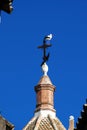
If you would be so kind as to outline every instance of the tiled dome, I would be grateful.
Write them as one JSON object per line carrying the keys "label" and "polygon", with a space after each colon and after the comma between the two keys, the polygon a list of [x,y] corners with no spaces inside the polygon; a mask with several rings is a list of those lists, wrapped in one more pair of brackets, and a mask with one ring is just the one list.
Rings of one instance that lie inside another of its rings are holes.
{"label": "tiled dome", "polygon": [[27,125],[23,130],[65,130],[65,128],[58,118],[56,117],[54,118],[49,115],[46,117],[44,117],[40,115],[39,117],[34,117]]}

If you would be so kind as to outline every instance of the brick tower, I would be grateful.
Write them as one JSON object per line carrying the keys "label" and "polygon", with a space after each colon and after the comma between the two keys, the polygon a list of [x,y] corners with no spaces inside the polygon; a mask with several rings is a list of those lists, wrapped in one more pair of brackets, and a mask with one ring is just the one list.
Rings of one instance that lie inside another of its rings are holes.
{"label": "brick tower", "polygon": [[23,130],[56,130],[60,129],[61,130],[65,130],[65,128],[58,118],[56,116],[56,110],[54,108],[54,95],[55,87],[52,83],[48,75],[47,76],[47,71],[48,67],[45,62],[42,66],[42,71],[43,69],[44,74],[41,78],[37,85],[35,86],[36,96],[36,107],[34,116],[30,122],[25,126]]}
{"label": "brick tower", "polygon": [[[36,115],[40,113],[45,113],[43,114],[48,113],[50,113],[54,115],[55,115],[54,102],[54,95],[55,87],[52,83],[48,75],[45,73],[41,78],[38,84],[37,85],[36,87],[35,85],[35,89],[37,97],[37,99],[36,97],[37,101],[35,113]],[[42,67],[43,71],[47,72],[44,70],[46,69],[47,71],[48,67],[45,62],[44,65]]]}
{"label": "brick tower", "polygon": [[62,123],[61,122],[56,116],[56,110],[54,108],[54,95],[55,87],[52,83],[48,75],[47,76],[48,69],[48,65],[47,67],[46,61],[47,61],[49,57],[49,53],[47,56],[46,53],[46,48],[52,45],[50,44],[46,44],[47,39],[48,40],[51,40],[52,36],[52,34],[51,34],[47,36],[46,36],[43,41],[43,45],[38,47],[41,48],[45,51],[44,52],[43,61],[41,65],[43,73],[43,75],[40,79],[38,83],[35,87],[36,97],[36,107],[35,111],[34,116],[29,122],[23,129],[24,130],[66,130]]}

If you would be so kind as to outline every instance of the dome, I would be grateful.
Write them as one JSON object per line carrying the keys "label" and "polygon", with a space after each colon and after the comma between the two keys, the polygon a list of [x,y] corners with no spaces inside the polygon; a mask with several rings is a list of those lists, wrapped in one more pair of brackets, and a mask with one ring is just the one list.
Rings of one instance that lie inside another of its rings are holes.
{"label": "dome", "polygon": [[41,116],[37,116],[32,119],[27,125],[28,126],[25,126],[23,130],[66,130],[62,123],[60,121],[57,117],[54,118],[49,115],[45,117],[44,117],[40,115]]}

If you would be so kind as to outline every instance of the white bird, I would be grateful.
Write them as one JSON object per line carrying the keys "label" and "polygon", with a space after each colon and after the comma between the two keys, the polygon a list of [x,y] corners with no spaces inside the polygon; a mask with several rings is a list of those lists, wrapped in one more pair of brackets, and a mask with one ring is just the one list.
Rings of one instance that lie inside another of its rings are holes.
{"label": "white bird", "polygon": [[47,40],[51,40],[52,38],[52,34],[47,35],[44,39]]}

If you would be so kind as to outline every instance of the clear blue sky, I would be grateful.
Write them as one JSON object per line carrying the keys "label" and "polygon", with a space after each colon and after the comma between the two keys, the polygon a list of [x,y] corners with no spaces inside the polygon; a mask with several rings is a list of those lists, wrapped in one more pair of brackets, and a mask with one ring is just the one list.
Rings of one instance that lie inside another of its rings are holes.
{"label": "clear blue sky", "polygon": [[52,43],[53,45],[49,50],[51,54],[50,58],[47,64],[49,65],[49,76],[56,87],[55,98],[55,108],[57,112],[57,116],[62,122],[67,129],[68,127],[68,119],[70,115],[74,115],[76,123],[78,117],[80,116],[80,112],[87,96],[87,0],[46,0],[42,1],[40,0],[36,1],[26,0],[28,1],[20,0],[14,0],[13,7],[14,5],[14,10],[11,15],[5,14],[7,13],[2,12],[2,22],[0,25],[0,111],[2,111],[2,115],[8,120],[12,122],[15,126],[15,130],[20,130],[26,125],[29,120],[33,117],[36,103],[36,96],[34,91],[34,87],[39,81],[42,74],[41,70],[40,65],[42,61],[42,51],[37,49],[37,46],[42,44],[43,37],[48,34],[52,33],[53,35]]}

